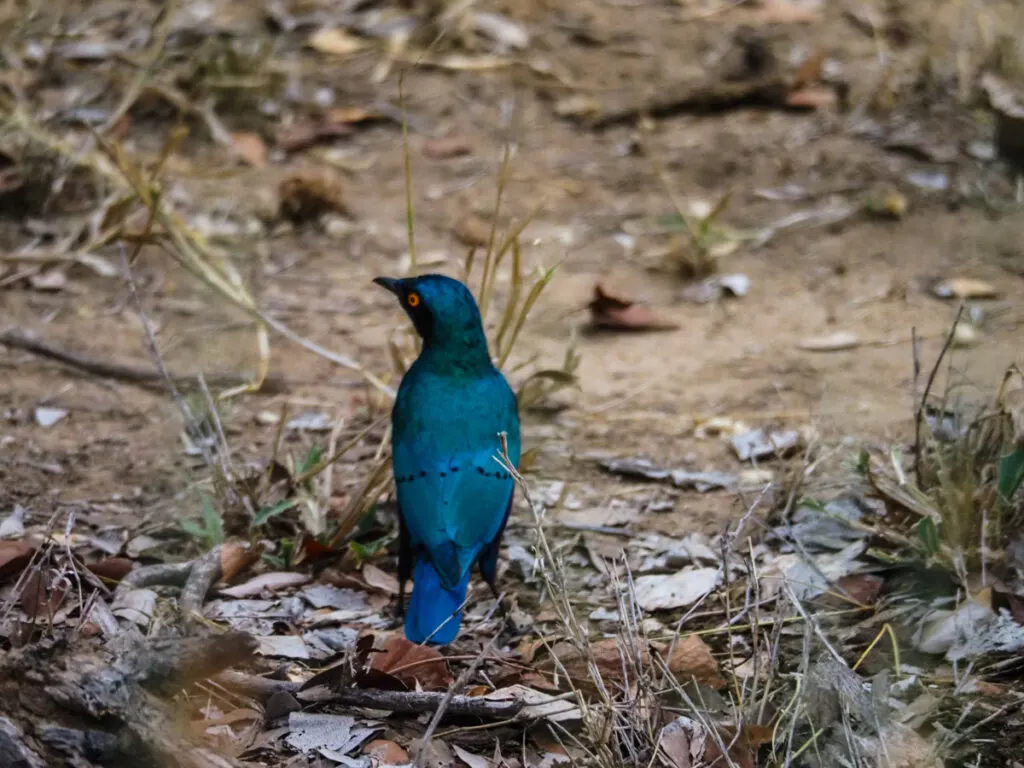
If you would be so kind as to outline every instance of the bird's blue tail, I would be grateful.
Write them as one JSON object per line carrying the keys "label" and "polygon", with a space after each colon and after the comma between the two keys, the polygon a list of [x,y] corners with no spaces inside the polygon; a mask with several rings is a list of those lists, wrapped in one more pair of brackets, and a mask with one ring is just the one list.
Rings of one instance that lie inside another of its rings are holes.
{"label": "bird's blue tail", "polygon": [[439,574],[430,560],[422,555],[416,562],[413,578],[414,582],[412,594],[406,611],[405,634],[408,640],[417,644],[422,643],[429,637],[429,643],[444,645],[451,643],[457,637],[462,617],[461,607],[467,593],[471,569],[468,569],[454,589],[448,590],[443,585]]}

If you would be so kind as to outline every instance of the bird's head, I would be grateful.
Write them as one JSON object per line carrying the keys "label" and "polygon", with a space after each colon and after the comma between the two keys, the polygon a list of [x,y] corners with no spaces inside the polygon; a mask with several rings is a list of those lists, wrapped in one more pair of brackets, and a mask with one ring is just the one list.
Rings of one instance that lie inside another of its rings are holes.
{"label": "bird's head", "polygon": [[481,350],[487,356],[487,347],[478,306],[469,289],[461,282],[439,274],[428,274],[420,276],[404,278],[376,277],[374,282],[393,293],[409,316],[422,339],[426,349],[441,349],[468,354]]}

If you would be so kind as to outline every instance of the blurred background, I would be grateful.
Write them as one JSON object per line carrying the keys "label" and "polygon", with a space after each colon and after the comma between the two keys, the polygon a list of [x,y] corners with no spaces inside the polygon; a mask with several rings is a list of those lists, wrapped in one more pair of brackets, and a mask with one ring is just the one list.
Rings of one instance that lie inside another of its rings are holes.
{"label": "blurred background", "polygon": [[[106,562],[110,588],[133,566],[184,562],[235,541],[243,566],[227,574],[299,573],[371,595],[356,628],[388,628],[394,566],[387,421],[392,395],[418,344],[394,299],[371,284],[373,276],[441,272],[467,281],[481,305],[494,356],[519,394],[524,423],[523,472],[548,520],[547,538],[566,571],[554,587],[538,582],[534,517],[525,505],[515,513],[503,559],[520,635],[541,632],[550,594],[576,593],[589,638],[614,636],[626,615],[608,574],[652,579],[640,608],[660,615],[667,638],[693,603],[739,579],[720,558],[734,545],[740,559],[810,556],[779,523],[845,494],[876,499],[856,515],[891,555],[878,561],[840,534],[845,560],[811,568],[829,584],[896,562],[940,567],[939,604],[921,598],[905,643],[941,656],[954,646],[921,646],[921,628],[965,595],[986,590],[979,627],[1009,605],[1023,621],[1024,544],[1013,534],[1023,462],[1020,370],[1024,253],[1024,7],[986,0],[424,0],[96,2],[5,2],[0,4],[0,510],[6,517],[6,648],[84,620],[53,584],[84,563]],[[798,764],[798,723],[773,679],[755,716],[732,700],[760,730],[718,755],[732,765]],[[765,669],[736,673],[758,644],[711,639],[714,666],[730,653],[728,693],[754,683]],[[660,742],[662,717],[637,745],[616,747],[616,759],[690,766]],[[314,666],[334,652],[282,655],[270,648],[282,628],[264,616],[264,657]],[[266,741],[260,759],[270,766],[328,746]],[[917,766],[953,759],[967,742],[936,740]],[[852,667],[882,624],[867,635],[833,640]],[[237,757],[259,752],[226,726],[212,740]],[[21,598],[30,571],[51,598],[27,606]],[[494,635],[481,587],[474,638]],[[859,606],[897,588],[875,574]],[[658,584],[714,566],[712,582]],[[493,735],[464,747],[492,765]],[[403,726],[388,738],[405,749],[424,729]],[[549,738],[530,747],[539,755],[568,753]],[[189,710],[194,725],[218,719]]]}

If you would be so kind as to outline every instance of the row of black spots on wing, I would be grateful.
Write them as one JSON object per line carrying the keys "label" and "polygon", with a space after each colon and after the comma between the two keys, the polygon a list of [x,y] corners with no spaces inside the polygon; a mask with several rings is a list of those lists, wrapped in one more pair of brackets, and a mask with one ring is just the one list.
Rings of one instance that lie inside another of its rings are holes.
{"label": "row of black spots on wing", "polygon": [[477,466],[478,473],[486,477],[492,477],[498,479],[510,479],[511,477],[510,473],[502,470],[497,470],[493,472],[489,472],[482,467]]}

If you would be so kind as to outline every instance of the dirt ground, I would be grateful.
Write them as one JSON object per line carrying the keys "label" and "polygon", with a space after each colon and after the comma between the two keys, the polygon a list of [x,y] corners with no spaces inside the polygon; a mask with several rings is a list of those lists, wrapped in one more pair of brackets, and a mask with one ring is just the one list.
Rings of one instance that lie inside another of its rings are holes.
{"label": "dirt ground", "polygon": [[[989,122],[957,105],[952,81],[939,76],[927,98],[914,94],[920,60],[949,30],[919,4],[902,4],[908,45],[891,51],[897,105],[888,113],[859,117],[879,129],[857,132],[855,118],[831,108],[800,112],[747,106],[660,118],[641,131],[632,123],[593,131],[554,114],[566,92],[611,99],[651,92],[727,60],[737,27],[749,23],[781,64],[824,51],[850,85],[854,113],[870,99],[880,72],[876,42],[853,24],[840,3],[828,3],[813,23],[763,24],[754,8],[655,4],[536,2],[503,9],[532,32],[527,65],[473,73],[411,66],[405,75],[419,260],[457,275],[466,250],[453,231],[467,212],[490,216],[504,143],[515,145],[501,221],[513,222],[540,208],[521,238],[528,265],[561,265],[515,349],[514,359],[558,368],[573,328],[579,331],[579,390],[557,396],[566,408],[555,415],[528,415],[527,445],[543,446],[537,475],[563,481],[590,505],[630,492],[629,485],[595,470],[594,456],[642,456],[668,466],[728,470],[738,464],[725,442],[694,437],[694,424],[710,415],[796,427],[813,425],[825,442],[906,440],[912,419],[912,328],[922,339],[921,360],[933,360],[955,314],[955,304],[929,294],[929,279],[965,275],[995,284],[1003,309],[954,360],[965,381],[987,396],[1019,351],[1024,265],[1020,212],[988,213],[971,192],[977,182],[1007,189],[1009,182],[960,151],[944,163],[928,162],[928,144],[962,149],[991,135]],[[181,513],[175,502],[190,481],[191,460],[183,455],[173,404],[163,395],[81,375],[16,350],[2,352],[4,421],[0,462],[3,509],[18,500],[43,519],[63,505],[84,503],[155,521]],[[370,279],[408,268],[401,127],[388,121],[361,126],[337,142],[350,218],[330,226],[269,227],[228,247],[256,286],[262,305],[298,332],[384,376],[390,371],[386,341],[404,318]],[[679,200],[715,202],[731,191],[723,222],[756,230],[799,210],[861,201],[876,190],[899,190],[908,208],[898,219],[857,214],[837,224],[785,229],[760,248],[741,247],[720,259],[720,270],[750,277],[749,296],[702,306],[683,301],[684,282],[655,255],[665,237],[622,238],[623,223],[672,213],[672,204],[656,169],[660,165]],[[37,333],[49,343],[96,359],[147,362],[144,338],[123,284],[75,268],[64,291],[44,293],[16,283],[2,290],[3,327]],[[252,328],[158,252],[145,252],[138,268],[146,303],[172,370],[253,370],[255,346]],[[347,414],[355,428],[365,422],[365,406],[383,407],[357,377],[279,338],[273,339],[271,370],[290,382],[285,393],[242,397],[227,405],[226,424],[241,456],[264,459],[277,428],[255,422],[259,412],[317,410]],[[171,166],[182,208],[224,221],[247,221],[262,212],[289,171],[319,162],[298,152],[258,169],[245,167],[196,138]],[[376,85],[369,78],[380,57],[366,52],[343,62],[295,59],[305,90],[331,89],[335,106],[367,106],[383,98],[397,104],[396,76]],[[659,333],[586,333],[587,303],[598,280],[615,293],[646,301],[679,328]],[[730,494],[681,495],[673,512],[638,522],[670,533],[719,528],[735,509]],[[802,340],[841,331],[857,333],[861,347],[817,354],[797,347]],[[470,151],[462,157],[431,159],[427,132],[464,141]],[[894,151],[883,146],[894,126],[912,126],[925,149]],[[929,193],[906,181],[911,173],[946,173],[950,188]],[[40,405],[64,408],[70,415],[49,429],[34,424],[31,411]],[[154,151],[160,144],[159,123],[141,119],[136,149]],[[764,191],[799,185],[807,200],[766,201]],[[257,23],[251,14],[225,8],[225,28]],[[549,62],[561,78],[538,75],[538,62]],[[934,61],[949,68],[952,52],[939,49]]]}

